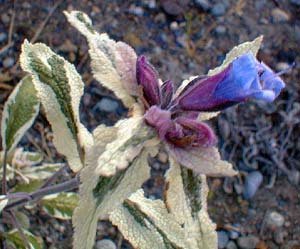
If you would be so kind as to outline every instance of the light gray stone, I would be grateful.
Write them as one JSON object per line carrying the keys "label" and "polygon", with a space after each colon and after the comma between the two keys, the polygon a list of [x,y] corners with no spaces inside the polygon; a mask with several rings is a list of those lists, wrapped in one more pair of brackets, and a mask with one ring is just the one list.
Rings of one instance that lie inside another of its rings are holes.
{"label": "light gray stone", "polygon": [[99,241],[96,244],[96,249],[117,249],[117,248],[114,242],[108,239],[103,239]]}
{"label": "light gray stone", "polygon": [[290,17],[289,14],[282,10],[283,9],[278,8],[274,8],[271,13],[272,17],[274,23],[281,23],[289,21]]}
{"label": "light gray stone", "polygon": [[197,6],[199,7],[205,11],[209,10],[211,7],[211,5],[209,1],[205,0],[195,0],[195,2],[196,6]]}
{"label": "light gray stone", "polygon": [[12,57],[8,57],[4,59],[2,63],[4,68],[9,68],[13,66],[15,62],[15,61]]}
{"label": "light gray stone", "polygon": [[248,235],[250,236],[246,236],[238,238],[237,242],[238,246],[242,249],[255,249],[256,246],[259,241],[260,240],[256,237],[252,235]]}
{"label": "light gray stone", "polygon": [[263,175],[258,171],[253,171],[246,176],[246,178],[244,186],[243,195],[245,199],[252,199],[261,184],[263,180]]}
{"label": "light gray stone", "polygon": [[234,241],[229,241],[227,245],[226,244],[226,249],[237,249],[237,247]]}
{"label": "light gray stone", "polygon": [[220,16],[224,15],[226,11],[226,7],[224,3],[220,2],[218,3],[217,3],[214,5],[213,6],[211,10],[212,15],[216,16]]}
{"label": "light gray stone", "polygon": [[101,111],[110,112],[115,112],[117,109],[119,105],[118,102],[112,99],[104,97],[104,99],[103,97],[97,105],[97,108],[101,110]]}
{"label": "light gray stone", "polygon": [[229,238],[227,232],[223,231],[219,231],[217,232],[218,238],[218,248],[222,249],[225,248],[229,240]]}
{"label": "light gray stone", "polygon": [[275,211],[273,211],[269,213],[266,218],[266,224],[267,222],[268,226],[273,227],[282,227],[284,224],[284,220],[285,222],[283,215],[282,215],[279,213]]}
{"label": "light gray stone", "polygon": [[5,41],[7,37],[6,33],[2,32],[0,34],[0,42],[1,42]]}

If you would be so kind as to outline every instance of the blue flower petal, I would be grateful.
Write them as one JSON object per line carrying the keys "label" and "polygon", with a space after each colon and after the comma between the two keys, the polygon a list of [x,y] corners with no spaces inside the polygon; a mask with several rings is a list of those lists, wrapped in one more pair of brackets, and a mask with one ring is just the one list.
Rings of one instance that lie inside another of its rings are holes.
{"label": "blue flower petal", "polygon": [[225,99],[233,101],[243,101],[253,93],[259,90],[261,90],[261,86],[259,82],[259,78],[258,76],[255,57],[250,53],[246,53],[233,61],[231,65],[231,69],[229,75],[218,85],[214,94],[214,97],[218,99]]}

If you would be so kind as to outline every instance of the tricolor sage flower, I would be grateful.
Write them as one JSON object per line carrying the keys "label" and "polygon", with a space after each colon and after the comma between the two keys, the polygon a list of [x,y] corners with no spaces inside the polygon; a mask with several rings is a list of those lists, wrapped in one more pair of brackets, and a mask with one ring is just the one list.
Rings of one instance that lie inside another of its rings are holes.
{"label": "tricolor sage flower", "polygon": [[[100,34],[94,29],[88,16],[81,12],[73,11],[69,13],[65,13],[70,23],[75,27],[87,38],[92,69],[94,77],[103,86],[111,90],[129,110],[128,118],[120,120],[112,128],[100,124],[93,132],[93,145],[87,149],[84,160],[85,164],[80,174],[80,202],[74,213],[73,219],[74,231],[74,249],[89,249],[93,247],[98,219],[110,219],[120,230],[126,239],[130,241],[134,248],[167,248],[171,247],[192,249],[209,248],[217,248],[216,226],[210,220],[207,213],[207,200],[208,188],[205,176],[231,176],[236,174],[231,164],[221,159],[216,146],[217,138],[213,131],[205,122],[225,108],[252,98],[272,102],[279,94],[284,85],[283,81],[266,65],[257,61],[255,57],[262,41],[262,37],[235,47],[226,57],[224,63],[219,67],[209,72],[207,76],[195,77],[182,83],[175,92],[172,81],[161,81],[156,70],[143,55],[138,57],[133,49],[125,43],[110,39],[107,34]],[[141,186],[151,176],[147,157],[156,155],[162,145],[169,154],[169,170],[164,174],[167,187],[162,200],[151,200],[145,197]],[[36,54],[46,58],[49,53],[42,53],[37,46]]]}
{"label": "tricolor sage flower", "polygon": [[[141,100],[145,108],[145,112],[144,117],[147,124],[155,128],[161,140],[167,143],[170,153],[183,165],[198,171],[197,162],[191,162],[191,154],[198,153],[208,152],[209,148],[216,144],[217,140],[213,130],[201,120],[201,112],[217,111],[252,98],[271,102],[278,96],[281,90],[285,85],[283,81],[267,66],[263,63],[258,62],[252,53],[245,53],[235,59],[226,67],[220,72],[212,76],[195,77],[188,85],[174,95],[174,89],[172,81],[169,80],[161,84],[156,70],[147,60],[144,56],[140,56],[137,60],[137,82],[140,87]],[[203,173],[200,169],[199,173]]]}

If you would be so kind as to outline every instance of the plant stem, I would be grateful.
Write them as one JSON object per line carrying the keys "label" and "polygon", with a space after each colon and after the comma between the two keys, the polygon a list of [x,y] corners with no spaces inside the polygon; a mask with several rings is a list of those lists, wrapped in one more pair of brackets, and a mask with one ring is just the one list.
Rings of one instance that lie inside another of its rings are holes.
{"label": "plant stem", "polygon": [[6,195],[7,191],[7,187],[6,174],[7,166],[6,168],[7,164],[6,166],[7,162],[7,150],[4,151],[3,164],[3,168],[2,183],[2,194],[5,195]]}
{"label": "plant stem", "polygon": [[24,198],[8,204],[4,209],[7,210],[14,208],[20,207],[29,202],[36,201],[44,197],[45,196],[56,193],[73,190],[79,186],[79,178],[77,175],[76,177],[68,181],[55,185],[43,188],[40,189],[31,193],[28,193],[28,197]]}
{"label": "plant stem", "polygon": [[68,167],[69,166],[65,165],[62,167],[49,178],[48,178],[42,186],[41,188],[43,188],[47,187],[53,183]]}

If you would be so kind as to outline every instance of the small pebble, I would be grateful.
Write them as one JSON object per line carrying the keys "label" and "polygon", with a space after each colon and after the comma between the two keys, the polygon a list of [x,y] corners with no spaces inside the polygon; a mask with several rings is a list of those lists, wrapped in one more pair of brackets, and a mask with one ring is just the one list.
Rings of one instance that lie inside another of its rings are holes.
{"label": "small pebble", "polygon": [[119,106],[118,102],[112,99],[104,97],[100,101],[96,106],[102,111],[109,112],[115,112]]}
{"label": "small pebble", "polygon": [[300,6],[300,0],[290,0],[291,3],[295,5]]}
{"label": "small pebble", "polygon": [[8,57],[4,59],[2,63],[4,68],[9,68],[13,66],[15,62],[13,58],[12,57]]}
{"label": "small pebble", "polygon": [[7,37],[6,33],[2,32],[0,34],[0,42],[1,42],[5,41]]}
{"label": "small pebble", "polygon": [[237,239],[239,237],[239,233],[237,231],[233,231],[233,230],[229,232],[229,235],[230,239]]}
{"label": "small pebble", "polygon": [[293,35],[294,39],[299,40],[300,40],[300,26],[295,25]]}
{"label": "small pebble", "polygon": [[218,25],[215,30],[217,34],[221,35],[225,34],[227,30],[225,26],[221,25]]}
{"label": "small pebble", "polygon": [[289,221],[285,221],[284,226],[287,228],[291,226],[291,222]]}
{"label": "small pebble", "polygon": [[153,9],[155,9],[157,5],[156,2],[156,0],[149,0],[147,6],[148,4],[148,8]]}
{"label": "small pebble", "polygon": [[223,231],[219,231],[217,232],[218,238],[218,248],[222,249],[225,248],[229,240],[229,238],[227,232]]}
{"label": "small pebble", "polygon": [[263,180],[263,175],[258,171],[253,171],[246,176],[246,178],[244,186],[243,195],[245,199],[252,199],[261,184]]}
{"label": "small pebble", "polygon": [[266,219],[266,223],[267,223],[269,227],[282,227],[284,224],[284,217],[279,213],[275,211],[272,212],[271,212],[267,215]]}
{"label": "small pebble", "polygon": [[161,12],[162,13],[159,13],[155,16],[154,21],[157,22],[162,23],[166,22],[166,15],[165,14]]}
{"label": "small pebble", "polygon": [[238,238],[237,242],[238,246],[242,249],[255,249],[257,244],[259,241],[260,240],[256,237],[252,235],[248,235],[250,236],[246,236]]}
{"label": "small pebble", "polygon": [[234,181],[232,177],[228,178],[230,177],[226,177],[224,180],[223,184],[223,188],[224,192],[228,194],[232,194],[233,192],[233,181]]}
{"label": "small pebble", "polygon": [[74,43],[73,44],[71,40],[67,39],[59,48],[60,51],[65,52],[75,52],[79,49],[78,48]]}
{"label": "small pebble", "polygon": [[211,5],[209,1],[205,0],[195,0],[195,2],[196,6],[200,7],[202,10],[206,11],[210,9],[211,7]]}
{"label": "small pebble", "polygon": [[281,23],[289,21],[290,17],[289,14],[279,8],[274,8],[272,11],[272,18],[274,23]]}
{"label": "small pebble", "polygon": [[117,249],[117,248],[114,242],[108,239],[103,239],[99,241],[96,244],[96,249]]}
{"label": "small pebble", "polygon": [[170,27],[171,31],[172,29],[173,31],[178,29],[178,23],[176,21],[172,21],[174,22],[171,22]]}
{"label": "small pebble", "polygon": [[239,181],[235,181],[233,185],[235,191],[238,195],[242,194],[243,190],[243,186]]}
{"label": "small pebble", "polygon": [[162,7],[167,14],[176,16],[181,14],[185,12],[185,7],[188,5],[189,1],[187,0],[162,0],[161,3]]}
{"label": "small pebble", "polygon": [[183,47],[187,47],[187,39],[185,34],[182,35],[177,37],[176,36],[176,41],[179,45]]}
{"label": "small pebble", "polygon": [[283,70],[289,67],[289,64],[285,62],[280,62],[276,64],[276,69],[279,71]]}
{"label": "small pebble", "polygon": [[211,191],[216,191],[221,185],[222,187],[222,183],[221,179],[215,178],[217,179],[213,179],[211,189],[213,190]]}
{"label": "small pebble", "polygon": [[144,13],[144,9],[141,7],[132,5],[131,7],[130,5],[130,10],[129,8],[130,13],[134,14],[134,15],[142,17]]}
{"label": "small pebble", "polygon": [[221,2],[214,5],[213,6],[211,10],[212,15],[217,16],[221,16],[225,14],[226,10],[226,6],[222,3]]}
{"label": "small pebble", "polygon": [[161,164],[157,162],[154,162],[152,166],[152,168],[156,169],[154,170],[159,170],[161,168]]}
{"label": "small pebble", "polygon": [[227,245],[226,244],[226,249],[237,249],[237,247],[234,241],[229,241]]}
{"label": "small pebble", "polygon": [[266,2],[267,4],[266,0],[258,0],[260,1],[255,1],[255,7],[257,10],[261,10],[265,8]]}
{"label": "small pebble", "polygon": [[168,155],[164,152],[159,152],[158,156],[158,160],[162,163],[167,163],[168,159]]}
{"label": "small pebble", "polygon": [[10,22],[10,18],[8,14],[7,13],[3,13],[1,16],[1,20],[4,24],[8,24]]}

